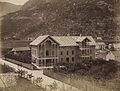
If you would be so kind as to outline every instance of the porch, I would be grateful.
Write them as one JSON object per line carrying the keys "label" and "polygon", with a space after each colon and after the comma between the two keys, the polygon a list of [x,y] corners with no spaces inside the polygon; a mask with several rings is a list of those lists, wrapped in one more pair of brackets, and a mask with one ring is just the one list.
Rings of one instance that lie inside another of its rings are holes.
{"label": "porch", "polygon": [[51,57],[47,58],[41,58],[37,59],[36,64],[39,66],[52,66],[56,64],[57,62],[58,64],[59,59],[58,61],[58,57]]}

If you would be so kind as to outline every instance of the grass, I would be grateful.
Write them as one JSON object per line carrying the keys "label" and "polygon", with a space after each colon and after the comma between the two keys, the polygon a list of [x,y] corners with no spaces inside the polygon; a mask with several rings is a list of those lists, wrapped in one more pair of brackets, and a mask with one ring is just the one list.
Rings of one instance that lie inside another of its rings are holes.
{"label": "grass", "polygon": [[2,48],[5,49],[3,48],[8,48],[21,47],[25,47],[30,45],[28,44],[32,41],[20,40],[6,40],[2,41]]}
{"label": "grass", "polygon": [[17,84],[13,87],[11,87],[7,88],[7,91],[46,91],[44,89],[33,84],[29,81],[23,78],[19,78],[17,81]]}

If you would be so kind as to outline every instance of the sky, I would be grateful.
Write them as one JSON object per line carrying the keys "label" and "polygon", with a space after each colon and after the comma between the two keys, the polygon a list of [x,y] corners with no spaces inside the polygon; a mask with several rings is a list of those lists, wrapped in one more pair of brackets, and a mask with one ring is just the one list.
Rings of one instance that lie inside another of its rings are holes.
{"label": "sky", "polygon": [[0,0],[2,2],[8,2],[19,5],[23,5],[24,3],[28,1],[29,0]]}

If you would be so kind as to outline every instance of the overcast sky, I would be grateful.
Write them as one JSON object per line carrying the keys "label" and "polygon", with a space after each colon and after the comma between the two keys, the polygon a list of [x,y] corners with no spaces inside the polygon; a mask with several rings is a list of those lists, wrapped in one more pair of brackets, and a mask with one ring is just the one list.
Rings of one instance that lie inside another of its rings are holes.
{"label": "overcast sky", "polygon": [[2,2],[8,2],[19,5],[23,5],[24,3],[28,1],[29,0],[0,0]]}

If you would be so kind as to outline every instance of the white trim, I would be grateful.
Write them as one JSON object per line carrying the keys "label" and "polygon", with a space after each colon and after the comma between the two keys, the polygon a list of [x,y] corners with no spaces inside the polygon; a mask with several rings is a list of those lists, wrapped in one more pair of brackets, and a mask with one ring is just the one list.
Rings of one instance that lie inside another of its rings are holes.
{"label": "white trim", "polygon": [[51,57],[43,58],[39,58],[32,56],[33,57],[38,60],[49,59],[59,59],[59,57]]}
{"label": "white trim", "polygon": [[58,59],[58,57],[51,57],[47,58],[39,58],[39,60],[44,59]]}

